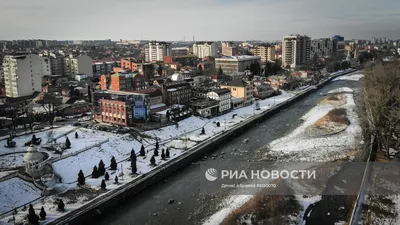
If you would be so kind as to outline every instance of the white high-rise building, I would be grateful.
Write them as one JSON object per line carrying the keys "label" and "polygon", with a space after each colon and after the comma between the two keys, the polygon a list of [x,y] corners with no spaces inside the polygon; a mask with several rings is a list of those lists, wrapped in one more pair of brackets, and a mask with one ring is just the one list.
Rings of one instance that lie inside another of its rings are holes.
{"label": "white high-rise building", "polygon": [[310,37],[306,36],[297,35],[293,35],[291,36],[286,36],[283,38],[282,45],[282,66],[285,67],[290,66],[291,68],[295,68],[299,66],[304,64],[310,60],[310,50],[311,44]]}
{"label": "white high-rise building", "polygon": [[165,56],[171,56],[171,44],[167,42],[162,42],[152,41],[148,43],[145,48],[145,58],[147,62],[158,61],[163,61]]}
{"label": "white high-rise building", "polygon": [[203,58],[209,56],[217,57],[217,51],[215,42],[198,42],[193,44],[193,54],[198,56],[198,58]]}
{"label": "white high-rise building", "polygon": [[[34,91],[41,92],[42,90],[42,77],[44,76],[44,72],[47,74],[51,74],[50,65],[42,62],[45,62],[45,59],[42,59],[39,55],[35,54],[29,54],[27,55],[22,55],[14,56],[8,55],[4,57],[3,61],[4,73],[4,77],[6,93],[6,97],[18,97],[31,95]],[[46,69],[49,68],[49,71]]]}

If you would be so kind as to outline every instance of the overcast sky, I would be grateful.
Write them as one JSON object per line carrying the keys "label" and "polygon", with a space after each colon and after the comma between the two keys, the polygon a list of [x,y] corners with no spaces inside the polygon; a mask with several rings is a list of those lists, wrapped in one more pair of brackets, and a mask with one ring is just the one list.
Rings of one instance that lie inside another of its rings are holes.
{"label": "overcast sky", "polygon": [[198,40],[275,40],[280,39],[285,35],[295,33],[306,34],[314,38],[321,37],[330,37],[338,33],[347,39],[356,38],[370,39],[375,36],[388,37],[394,39],[400,39],[400,0],[169,0],[30,0],[1,0],[0,15],[0,39],[29,39],[33,38],[67,40],[75,39],[104,39],[109,38],[114,40],[125,39],[131,40],[142,39],[165,40],[192,40],[193,36]]}

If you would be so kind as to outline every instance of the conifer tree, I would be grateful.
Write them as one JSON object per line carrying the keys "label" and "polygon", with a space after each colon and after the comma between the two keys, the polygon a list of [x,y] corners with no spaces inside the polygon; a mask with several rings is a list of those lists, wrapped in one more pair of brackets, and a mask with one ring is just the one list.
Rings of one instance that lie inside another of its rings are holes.
{"label": "conifer tree", "polygon": [[135,149],[132,149],[130,155],[130,160],[132,161],[136,161],[136,154],[134,150]]}
{"label": "conifer tree", "polygon": [[43,207],[42,205],[41,210],[39,214],[41,220],[45,220],[46,219],[46,215],[47,215]]}
{"label": "conifer tree", "polygon": [[98,176],[103,176],[105,172],[105,165],[103,161],[101,159],[98,166]]}
{"label": "conifer tree", "polygon": [[93,167],[92,176],[91,174],[92,178],[98,178],[99,174],[98,175],[98,170],[97,166],[95,166]]}
{"label": "conifer tree", "polygon": [[60,211],[64,211],[65,209],[65,205],[63,201],[61,199],[58,203],[58,210]]}
{"label": "conifer tree", "polygon": [[115,183],[118,184],[118,178],[119,177],[115,176]]}
{"label": "conifer tree", "polygon": [[105,190],[106,188],[106,184],[104,178],[101,183],[101,187],[100,185],[101,189]]}
{"label": "conifer tree", "polygon": [[85,177],[81,169],[78,174],[78,181],[79,185],[84,185],[85,183]]}
{"label": "conifer tree", "polygon": [[113,170],[117,170],[117,165],[114,155],[111,160],[110,169]]}
{"label": "conifer tree", "polygon": [[154,155],[153,155],[150,160],[151,165],[155,165],[156,161],[155,160]]}
{"label": "conifer tree", "polygon": [[106,172],[104,178],[106,179],[104,180],[109,180],[109,176],[108,172]]}
{"label": "conifer tree", "polygon": [[145,149],[143,145],[141,147],[140,154],[141,156],[145,156]]}
{"label": "conifer tree", "polygon": [[166,158],[169,158],[170,157],[170,153],[168,147],[166,150]]}
{"label": "conifer tree", "polygon": [[137,168],[136,161],[131,161],[131,166],[133,175],[134,174],[136,174],[137,170]]}
{"label": "conifer tree", "polygon": [[71,143],[68,137],[66,139],[66,143],[65,144],[66,148],[70,148],[71,147]]}
{"label": "conifer tree", "polygon": [[164,161],[165,159],[166,155],[165,157],[165,152],[163,148],[162,150],[161,157]]}

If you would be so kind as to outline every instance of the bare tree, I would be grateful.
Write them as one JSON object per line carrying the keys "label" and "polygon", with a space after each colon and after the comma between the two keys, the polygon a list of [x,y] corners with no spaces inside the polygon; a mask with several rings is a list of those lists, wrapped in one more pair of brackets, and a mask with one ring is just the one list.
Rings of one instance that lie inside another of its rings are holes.
{"label": "bare tree", "polygon": [[391,62],[389,63],[380,63],[373,65],[365,70],[365,76],[362,100],[363,108],[365,112],[364,119],[364,127],[366,128],[366,132],[374,137],[377,142],[378,149],[386,149],[389,157],[389,148],[393,143],[397,143],[393,138],[398,138],[400,131],[400,64],[397,62]]}

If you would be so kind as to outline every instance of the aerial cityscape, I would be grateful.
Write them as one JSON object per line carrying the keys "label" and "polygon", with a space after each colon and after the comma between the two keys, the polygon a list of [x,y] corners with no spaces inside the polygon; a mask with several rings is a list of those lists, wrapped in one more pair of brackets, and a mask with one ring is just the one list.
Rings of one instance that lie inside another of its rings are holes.
{"label": "aerial cityscape", "polygon": [[32,1],[4,1],[0,10],[0,187],[0,225],[23,224],[176,225],[259,225],[263,224],[304,225],[400,225],[400,33],[398,28],[400,3],[392,1],[291,1],[250,0],[182,1],[70,1],[66,3],[52,0]]}

